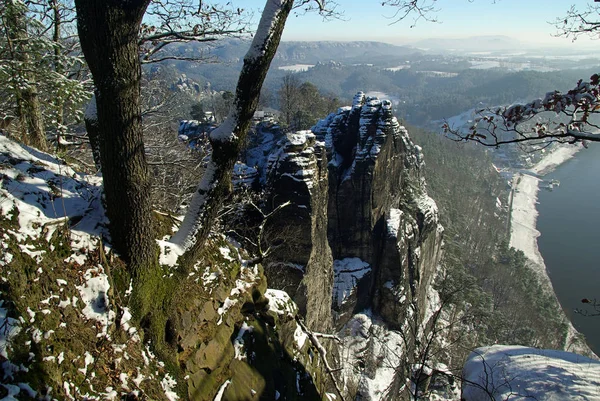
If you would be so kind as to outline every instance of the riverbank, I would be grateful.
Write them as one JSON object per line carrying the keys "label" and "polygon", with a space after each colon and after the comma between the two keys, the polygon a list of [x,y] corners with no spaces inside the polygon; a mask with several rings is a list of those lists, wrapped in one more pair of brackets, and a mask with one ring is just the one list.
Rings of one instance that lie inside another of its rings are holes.
{"label": "riverbank", "polygon": [[576,145],[562,145],[550,152],[546,155],[535,165],[529,170],[536,174],[542,176],[552,171],[561,164],[573,157],[575,154],[583,148],[580,144]]}
{"label": "riverbank", "polygon": [[[571,158],[580,150],[582,146],[563,145],[549,153],[539,162],[529,170],[534,176],[525,171],[516,174],[513,178],[512,191],[512,199],[510,233],[510,246],[522,251],[531,262],[532,269],[538,274],[540,281],[548,290],[554,293],[553,287],[547,272],[544,260],[538,248],[537,238],[541,235],[536,226],[538,214],[537,205],[540,177],[550,172],[558,166]],[[565,349],[587,355],[593,354],[585,342],[580,341],[580,335],[569,321],[569,330]]]}

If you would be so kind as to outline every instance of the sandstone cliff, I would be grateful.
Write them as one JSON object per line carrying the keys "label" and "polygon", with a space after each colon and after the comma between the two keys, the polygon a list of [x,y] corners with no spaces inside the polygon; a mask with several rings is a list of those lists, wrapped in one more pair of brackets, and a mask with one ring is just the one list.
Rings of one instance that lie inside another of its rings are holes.
{"label": "sandstone cliff", "polygon": [[[425,310],[426,292],[436,271],[441,253],[442,228],[439,224],[435,203],[427,196],[421,172],[423,159],[420,149],[411,142],[407,132],[392,114],[391,103],[358,93],[352,106],[342,108],[317,124],[311,132],[300,132],[286,136],[269,158],[267,186],[271,208],[288,200],[293,203],[271,223],[273,228],[281,227],[280,240],[285,243],[265,264],[269,285],[286,290],[299,305],[312,327],[322,329],[329,326],[328,315],[323,306],[331,302],[335,325],[340,328],[354,314],[370,307],[393,327],[399,327],[408,313],[406,308],[416,299],[420,312]],[[306,307],[310,304],[315,305],[316,309]]]}

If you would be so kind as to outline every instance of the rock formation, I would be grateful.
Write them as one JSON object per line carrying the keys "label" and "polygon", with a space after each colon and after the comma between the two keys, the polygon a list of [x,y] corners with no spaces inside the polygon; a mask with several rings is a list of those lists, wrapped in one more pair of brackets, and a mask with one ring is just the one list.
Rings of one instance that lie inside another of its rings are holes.
{"label": "rock formation", "polygon": [[[422,319],[428,289],[435,274],[441,253],[442,229],[438,222],[436,204],[427,196],[422,175],[423,158],[420,148],[412,143],[405,128],[393,117],[391,103],[357,93],[351,107],[343,107],[317,124],[311,132],[300,132],[286,136],[269,158],[267,186],[271,208],[287,201],[293,202],[285,211],[275,216],[271,226],[274,231],[281,230],[277,240],[283,244],[264,265],[271,287],[285,289],[299,305],[301,313],[305,313],[309,322],[321,322],[312,327],[323,329],[328,315],[323,306],[329,304],[332,295],[335,326],[340,327],[355,313],[370,307],[392,327],[400,327],[408,313],[407,309],[414,299]],[[336,275],[333,284],[330,275]]]}
{"label": "rock formation", "polygon": [[288,135],[279,142],[277,151],[270,155],[267,168],[267,179],[270,196],[269,200],[272,208],[289,201],[291,205],[281,210],[270,225],[273,241],[282,243],[266,262],[265,266],[270,285],[272,287],[286,290],[298,305],[301,313],[305,316],[308,327],[316,330],[325,331],[331,329],[331,301],[333,281],[332,257],[327,238],[327,207],[328,185],[327,162],[324,144],[316,141],[315,135],[307,131]]}

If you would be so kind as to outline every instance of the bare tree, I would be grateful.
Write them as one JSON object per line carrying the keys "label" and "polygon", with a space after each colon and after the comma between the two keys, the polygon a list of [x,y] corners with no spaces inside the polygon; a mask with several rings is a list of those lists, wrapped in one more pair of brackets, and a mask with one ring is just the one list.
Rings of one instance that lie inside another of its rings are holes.
{"label": "bare tree", "polygon": [[287,74],[283,77],[281,86],[278,92],[279,103],[279,107],[283,114],[285,124],[289,127],[292,123],[294,115],[298,107],[300,100],[300,82],[297,77],[292,74]]}
{"label": "bare tree", "polygon": [[396,23],[406,18],[410,15],[415,15],[411,28],[414,27],[419,20],[423,20],[431,22],[437,22],[437,18],[433,14],[439,10],[435,7],[436,0],[384,0],[382,3],[383,6],[392,6],[395,10],[394,14],[390,17],[391,23]]}
{"label": "bare tree", "polygon": [[216,3],[208,3],[191,0],[152,0],[145,13],[145,21],[140,27],[139,43],[143,63],[153,63],[167,60],[206,61],[211,58],[207,51],[192,55],[177,51],[176,46],[182,43],[197,42],[212,43],[226,36],[230,37],[241,36],[248,33],[248,27],[249,15],[244,9],[232,7],[231,4],[223,5]]}
{"label": "bare tree", "polygon": [[588,141],[600,142],[600,126],[595,117],[600,111],[600,78],[598,74],[594,74],[589,81],[579,80],[574,88],[565,93],[557,91],[549,92],[544,97],[525,104],[517,104],[495,108],[479,109],[473,123],[466,132],[451,126],[446,122],[443,126],[444,131],[453,139],[457,141],[473,141],[486,146],[494,147],[510,143],[526,143],[540,147],[544,147],[553,142],[568,143],[575,143],[580,142],[587,146]]}
{"label": "bare tree", "polygon": [[557,30],[557,36],[562,36],[570,38],[574,40],[581,36],[588,36],[593,39],[597,38],[597,33],[600,28],[600,4],[587,4],[583,10],[579,10],[575,5],[572,5],[564,17],[557,18],[553,23]]}

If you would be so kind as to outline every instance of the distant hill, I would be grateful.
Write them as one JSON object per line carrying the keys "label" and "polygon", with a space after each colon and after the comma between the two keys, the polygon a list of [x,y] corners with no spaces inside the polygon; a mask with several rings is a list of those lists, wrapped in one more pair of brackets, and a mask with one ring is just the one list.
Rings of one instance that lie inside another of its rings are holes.
{"label": "distant hill", "polygon": [[429,38],[412,43],[411,45],[422,50],[426,50],[432,52],[491,52],[513,50],[523,50],[531,48],[532,45],[507,36],[499,35],[488,35],[484,36],[476,36],[464,38]]}
{"label": "distant hill", "polygon": [[422,52],[413,47],[405,46],[398,46],[381,42],[365,41],[338,42],[330,41],[317,41],[315,42],[283,42],[280,46],[275,58],[275,62],[282,63],[307,63],[312,64],[330,60],[349,63],[372,63],[380,59],[391,59]]}
{"label": "distant hill", "polygon": [[[380,60],[387,60],[401,58],[407,55],[423,53],[419,50],[408,46],[398,46],[381,42],[363,41],[338,42],[334,41],[293,42],[281,42],[273,62],[275,66],[300,63],[305,64],[315,64],[319,62],[335,61],[349,63],[363,64],[376,62]],[[251,41],[238,39],[221,40],[217,45],[209,47],[205,44],[198,43],[182,45],[177,48],[176,53],[189,55],[203,52],[208,53],[222,61],[233,63],[241,63]]]}

